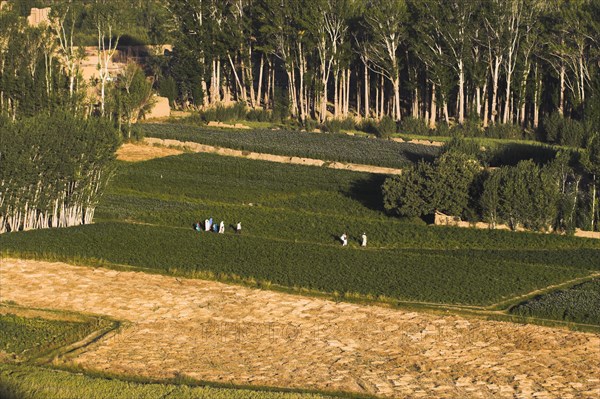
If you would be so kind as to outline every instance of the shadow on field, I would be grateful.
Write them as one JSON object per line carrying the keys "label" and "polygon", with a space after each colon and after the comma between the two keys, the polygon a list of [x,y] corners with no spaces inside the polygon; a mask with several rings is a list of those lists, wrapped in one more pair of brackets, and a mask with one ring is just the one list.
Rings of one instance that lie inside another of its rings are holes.
{"label": "shadow on field", "polygon": [[489,164],[494,167],[506,165],[514,166],[521,161],[531,159],[537,164],[542,165],[547,163],[555,158],[557,153],[557,150],[549,146],[534,145],[515,143],[512,143],[503,145],[492,153],[489,160]]}
{"label": "shadow on field", "polygon": [[439,148],[435,147],[425,146],[407,143],[404,148],[400,155],[412,163],[415,164],[422,160],[429,162],[433,162],[440,152]]}
{"label": "shadow on field", "polygon": [[344,193],[347,197],[359,201],[364,206],[370,209],[378,211],[384,211],[383,204],[382,186],[387,176],[372,174],[368,178],[354,181],[348,191]]}

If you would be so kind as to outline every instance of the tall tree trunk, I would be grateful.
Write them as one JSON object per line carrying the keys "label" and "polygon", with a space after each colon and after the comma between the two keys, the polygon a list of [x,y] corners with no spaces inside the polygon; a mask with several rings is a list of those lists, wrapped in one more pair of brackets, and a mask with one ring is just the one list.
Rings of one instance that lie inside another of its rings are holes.
{"label": "tall tree trunk", "polygon": [[595,231],[596,205],[596,174],[593,174],[592,189],[592,210],[591,227],[591,231]]}
{"label": "tall tree trunk", "polygon": [[496,117],[498,114],[497,103],[499,80],[499,71],[501,63],[501,59],[498,55],[495,58],[492,75],[492,90],[491,115],[491,124],[495,123]]}
{"label": "tall tree trunk", "polygon": [[380,99],[379,103],[380,107],[379,114],[379,119],[383,118],[385,114],[384,108],[385,106],[385,84],[384,77],[385,76],[381,75],[380,80]]}
{"label": "tall tree trunk", "polygon": [[564,65],[565,64],[561,64],[559,76],[560,82],[560,87],[559,102],[558,111],[560,115],[564,115],[565,95],[565,81],[566,69]]}
{"label": "tall tree trunk", "polygon": [[[264,70],[264,54],[261,54],[261,57],[259,71],[258,85],[256,94],[256,98],[257,102],[256,106],[261,107],[262,95],[263,74]],[[265,104],[265,109],[266,107],[266,102]]]}
{"label": "tall tree trunk", "polygon": [[431,109],[430,113],[429,128],[431,129],[435,129],[436,127],[437,113],[437,106],[436,89],[436,85],[432,82],[431,89]]}
{"label": "tall tree trunk", "polygon": [[511,87],[512,83],[512,71],[507,71],[506,80],[506,95],[504,109],[503,119],[503,123],[506,124],[508,123],[510,118],[510,114],[512,113],[511,105],[512,93]]}
{"label": "tall tree trunk", "polygon": [[299,52],[299,66],[300,82],[299,91],[300,99],[299,97],[300,117],[302,121],[306,121],[306,115],[305,111],[306,111],[304,94],[304,86],[305,64],[306,62],[304,57],[302,44],[300,43],[298,44]]}
{"label": "tall tree trunk", "polygon": [[539,66],[536,62],[534,73],[534,80],[535,78],[533,113],[533,129],[537,129],[539,125],[539,118],[541,102],[542,80],[541,74],[539,72]]}
{"label": "tall tree trunk", "polygon": [[370,105],[369,90],[370,92],[369,83],[369,72],[366,60],[364,63],[364,114],[365,118],[368,118],[370,114]]}
{"label": "tall tree trunk", "polygon": [[345,98],[344,111],[344,115],[346,118],[349,114],[350,95],[351,79],[351,69],[348,67],[346,70],[346,75],[347,75],[346,79]]}
{"label": "tall tree trunk", "polygon": [[339,105],[339,90],[340,86],[339,79],[339,70],[337,67],[334,73],[334,118],[338,118],[340,112]]}
{"label": "tall tree trunk", "polygon": [[400,121],[401,119],[400,96],[400,80],[399,76],[396,76],[393,82],[394,94],[394,118],[396,121]]}
{"label": "tall tree trunk", "polygon": [[464,124],[465,97],[465,92],[464,88],[465,84],[464,67],[463,60],[461,59],[458,64],[459,75],[459,79],[458,108],[458,120],[459,124]]}
{"label": "tall tree trunk", "polygon": [[448,104],[445,94],[442,99],[443,103],[442,102],[443,109],[443,113],[446,124],[449,124],[449,119]]}

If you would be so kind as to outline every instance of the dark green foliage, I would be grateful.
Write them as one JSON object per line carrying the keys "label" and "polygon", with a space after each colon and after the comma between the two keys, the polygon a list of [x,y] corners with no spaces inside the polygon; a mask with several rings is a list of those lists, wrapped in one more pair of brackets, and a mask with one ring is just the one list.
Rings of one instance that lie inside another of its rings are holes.
{"label": "dark green foliage", "polygon": [[452,215],[460,216],[467,209],[471,188],[479,169],[479,164],[461,152],[447,152],[435,160],[433,165],[422,162],[415,167],[409,168],[400,176],[390,178],[383,184],[384,205],[387,210],[398,215],[411,217],[429,215],[436,211]]}
{"label": "dark green foliage", "polygon": [[332,133],[340,133],[344,130],[354,130],[356,127],[356,123],[353,117],[349,117],[343,119],[335,118],[331,118],[325,121],[322,127],[324,131]]}
{"label": "dark green foliage", "polygon": [[[472,120],[468,119],[462,124],[458,124],[450,128],[449,132],[452,137],[479,137],[483,136],[483,131],[481,126],[481,122],[477,120]],[[438,128],[437,130],[444,131],[446,127],[443,123]]]}
{"label": "dark green foliage", "polygon": [[397,129],[396,122],[390,117],[386,115],[379,121],[377,125],[376,132],[377,136],[381,138],[388,138],[392,134],[396,133]]}
{"label": "dark green foliage", "polygon": [[428,136],[432,132],[429,128],[426,123],[423,119],[418,119],[411,117],[407,117],[402,120],[399,127],[399,132],[402,133],[423,136]]}
{"label": "dark green foliage", "polygon": [[249,121],[267,122],[271,122],[273,119],[272,111],[263,109],[250,109],[247,113],[245,118]]}
{"label": "dark green foliage", "polygon": [[430,200],[433,195],[431,181],[435,173],[432,166],[428,163],[420,162],[417,166],[406,169],[401,175],[387,178],[382,187],[384,203],[384,208],[389,212],[400,216],[413,217],[418,217],[430,214],[434,211]]}
{"label": "dark green foliage", "polygon": [[468,156],[469,158],[483,160],[485,153],[482,149],[482,146],[475,141],[461,138],[457,137],[453,137],[452,139],[444,144],[441,150],[442,154],[450,152],[455,152],[464,154]]}
{"label": "dark green foliage", "polygon": [[552,292],[535,298],[512,308],[509,312],[522,316],[559,320],[580,323],[600,325],[600,279],[596,279],[585,283],[579,284],[567,289]]}
{"label": "dark green foliage", "polygon": [[240,121],[246,119],[247,111],[245,104],[241,103],[237,103],[232,106],[226,106],[219,104],[214,107],[208,108],[204,110],[198,112],[193,118],[198,118],[206,123],[213,121],[225,122],[236,121]]}
{"label": "dark green foliage", "polygon": [[432,160],[438,153],[440,149],[434,147],[407,143],[401,143],[342,135],[330,135],[301,132],[263,130],[241,131],[212,130],[189,126],[170,124],[146,124],[141,125],[148,137],[154,137],[180,140],[244,150],[283,155],[306,157],[326,160],[357,163],[400,168],[422,159]]}
{"label": "dark green foliage", "polygon": [[543,130],[545,134],[546,141],[552,143],[568,146],[577,147],[581,147],[585,144],[587,137],[586,130],[584,124],[576,120],[569,118],[565,118],[557,112],[545,118],[543,122]]}
{"label": "dark green foliage", "polygon": [[523,139],[524,131],[522,127],[518,125],[510,124],[494,124],[485,129],[485,137],[491,138],[504,139],[509,139],[513,140],[518,139]]}
{"label": "dark green foliage", "polygon": [[485,217],[494,224],[497,218],[515,229],[520,225],[526,228],[541,231],[546,231],[552,228],[558,214],[559,188],[558,177],[553,169],[549,167],[540,167],[531,161],[522,161],[515,167],[505,167],[492,172],[489,183],[484,183],[484,191],[482,195],[482,206]]}
{"label": "dark green foliage", "polygon": [[174,102],[177,97],[178,93],[177,88],[177,84],[175,80],[171,75],[169,77],[162,79],[158,82],[158,92],[160,96],[166,97],[169,99],[169,103],[172,108],[175,104]]}

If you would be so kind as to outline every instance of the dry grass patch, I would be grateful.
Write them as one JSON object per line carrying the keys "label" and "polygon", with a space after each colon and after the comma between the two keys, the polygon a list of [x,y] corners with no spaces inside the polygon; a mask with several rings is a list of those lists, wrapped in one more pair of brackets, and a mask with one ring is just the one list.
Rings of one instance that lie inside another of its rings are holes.
{"label": "dry grass patch", "polygon": [[122,161],[131,162],[140,162],[163,157],[178,155],[182,154],[184,152],[178,149],[155,146],[139,143],[126,143],[121,146],[117,152],[117,159]]}

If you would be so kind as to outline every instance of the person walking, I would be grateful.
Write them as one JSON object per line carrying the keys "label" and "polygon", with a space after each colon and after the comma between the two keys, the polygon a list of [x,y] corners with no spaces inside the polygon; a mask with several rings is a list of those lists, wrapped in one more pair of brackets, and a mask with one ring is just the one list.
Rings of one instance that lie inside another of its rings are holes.
{"label": "person walking", "polygon": [[346,246],[348,245],[348,241],[346,233],[343,233],[340,237],[341,243],[342,241],[342,246]]}
{"label": "person walking", "polygon": [[241,234],[242,229],[241,224],[241,222],[238,222],[236,226],[236,232],[237,234]]}
{"label": "person walking", "polygon": [[367,245],[367,238],[366,233],[363,232],[363,233],[361,237],[361,245],[362,247],[366,247]]}
{"label": "person walking", "polygon": [[225,228],[224,221],[221,221],[219,227],[219,234],[224,234],[225,232]]}
{"label": "person walking", "polygon": [[204,224],[204,228],[206,232],[210,231],[210,227],[209,220],[207,219],[205,219]]}

